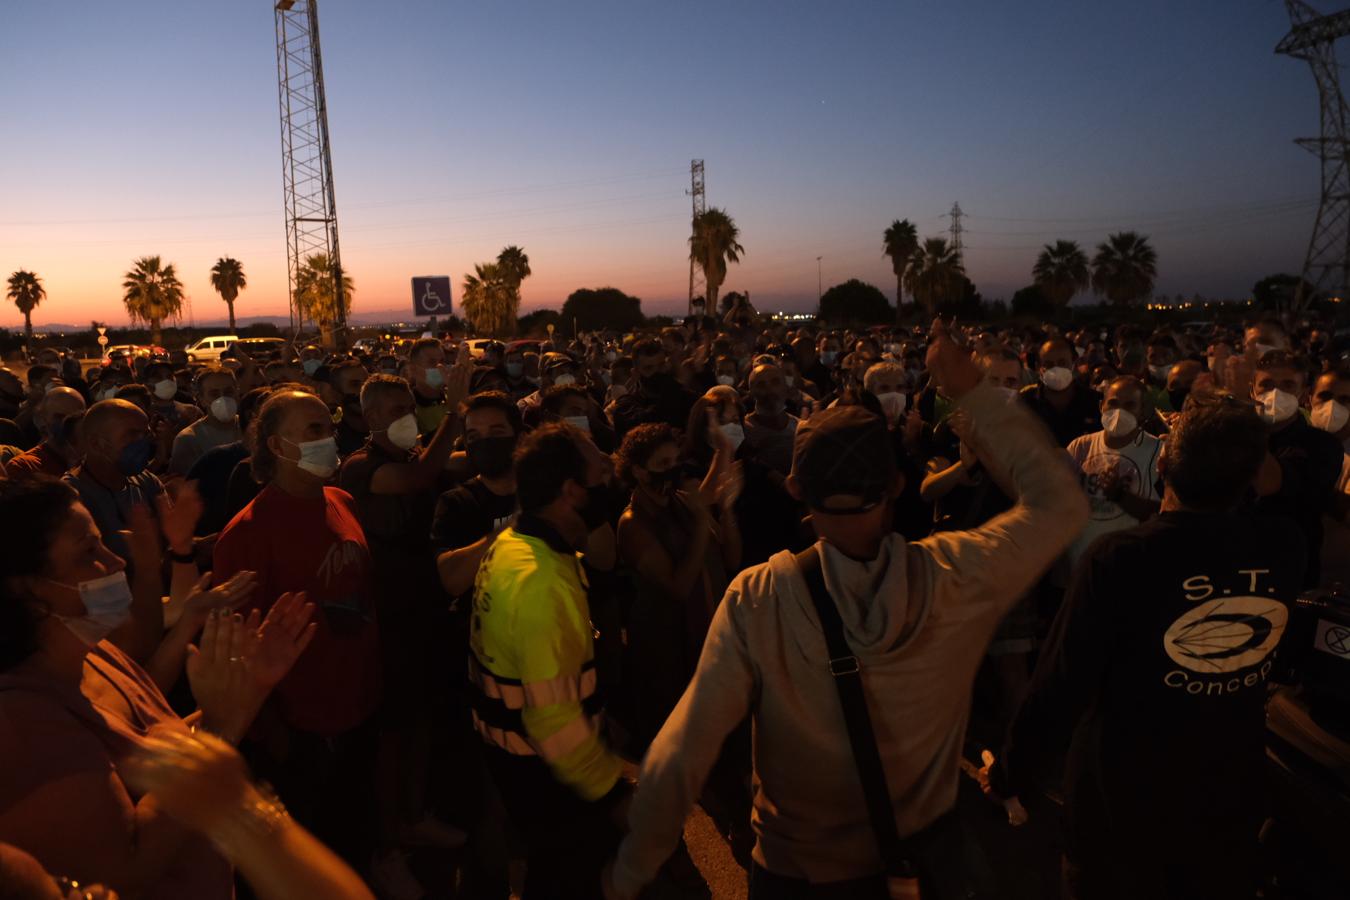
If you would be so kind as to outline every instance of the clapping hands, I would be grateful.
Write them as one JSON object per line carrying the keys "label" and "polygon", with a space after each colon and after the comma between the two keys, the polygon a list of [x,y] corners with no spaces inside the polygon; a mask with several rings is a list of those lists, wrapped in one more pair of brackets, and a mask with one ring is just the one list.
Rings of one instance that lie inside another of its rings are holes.
{"label": "clapping hands", "polygon": [[212,609],[207,616],[199,644],[188,646],[187,675],[207,728],[233,742],[242,737],[267,695],[288,672],[312,639],[318,625],[311,622],[314,606],[306,601],[303,593],[286,593],[281,595],[263,620],[257,608],[246,616],[220,608]]}

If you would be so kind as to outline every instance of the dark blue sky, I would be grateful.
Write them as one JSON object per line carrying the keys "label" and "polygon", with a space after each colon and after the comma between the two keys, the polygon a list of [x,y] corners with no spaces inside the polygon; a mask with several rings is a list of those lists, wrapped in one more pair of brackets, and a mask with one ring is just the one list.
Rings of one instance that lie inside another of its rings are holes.
{"label": "dark blue sky", "polygon": [[[953,200],[967,212],[967,268],[986,297],[1006,297],[1027,281],[1038,245],[1062,236],[1093,245],[1109,230],[1136,228],[1152,236],[1159,253],[1159,292],[1238,297],[1265,273],[1300,267],[1318,194],[1318,163],[1291,140],[1317,130],[1316,90],[1306,65],[1271,52],[1288,27],[1284,5],[1274,0],[1089,2],[450,2],[446,0],[322,0],[322,26],[344,259],[357,283],[357,312],[403,307],[410,274],[462,273],[509,242],[524,245],[537,273],[524,287],[526,306],[557,305],[574,287],[612,284],[642,297],[650,312],[684,299],[688,161],[706,158],[709,203],[727,208],[740,225],[747,255],[728,277],[727,289],[749,289],[761,308],[813,306],[819,254],[827,284],[858,276],[894,293],[889,263],[880,256],[881,231],[893,218],[910,217],[925,235],[943,233]],[[177,263],[200,309],[219,314],[204,277],[217,255],[237,254],[252,274],[243,314],[284,312],[285,282],[272,4],[266,0],[4,1],[0,11],[0,104],[10,128],[0,154],[0,269],[36,268],[49,282],[48,322],[114,318],[120,276],[133,256],[159,252]]]}

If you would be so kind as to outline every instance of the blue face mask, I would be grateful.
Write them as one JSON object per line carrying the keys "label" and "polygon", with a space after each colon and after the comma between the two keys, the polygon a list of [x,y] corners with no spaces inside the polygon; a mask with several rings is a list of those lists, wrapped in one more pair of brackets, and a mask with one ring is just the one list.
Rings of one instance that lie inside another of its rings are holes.
{"label": "blue face mask", "polygon": [[89,646],[96,644],[129,619],[132,596],[125,572],[119,571],[103,577],[80,582],[74,586],[46,579],[52,583],[67,589],[77,591],[85,608],[85,615],[72,617],[58,616],[68,629]]}
{"label": "blue face mask", "polygon": [[322,361],[318,359],[308,359],[303,362],[302,365],[303,370],[307,376],[313,376],[322,364]]}
{"label": "blue face mask", "polygon": [[154,442],[148,437],[134,441],[123,448],[116,460],[117,468],[122,475],[129,477],[137,475],[144,471],[154,457],[155,449]]}
{"label": "blue face mask", "polygon": [[505,368],[509,377],[514,378],[519,378],[523,373],[523,365],[519,363],[506,363]]}

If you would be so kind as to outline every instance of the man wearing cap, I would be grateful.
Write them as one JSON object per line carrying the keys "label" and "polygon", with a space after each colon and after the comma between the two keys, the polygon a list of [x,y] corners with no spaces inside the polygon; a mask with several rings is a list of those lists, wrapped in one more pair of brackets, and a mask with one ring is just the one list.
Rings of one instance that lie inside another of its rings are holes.
{"label": "man wearing cap", "polygon": [[[1023,405],[1007,403],[936,323],[927,366],[944,393],[970,416],[972,439],[985,467],[1019,502],[977,530],[942,533],[912,544],[890,530],[891,505],[902,488],[885,422],[859,405],[824,410],[800,425],[788,489],[809,507],[819,542],[801,560],[815,559],[861,677],[898,835],[915,850],[925,898],[966,897],[960,864],[945,866],[938,860],[958,858],[950,813],[956,801],[959,762],[974,675],[1000,619],[1068,545],[1088,519],[1087,502],[1045,429]],[[798,556],[783,552],[737,576],[716,613],[693,681],[647,753],[630,815],[630,828],[605,885],[611,896],[631,899],[651,879],[679,841],[685,816],[697,799],[724,739],[750,713],[755,718],[755,844],[751,889],[756,897],[806,896],[821,888],[835,896],[886,897],[885,870],[854,759],[824,635]]]}
{"label": "man wearing cap", "polygon": [[566,385],[577,384],[580,367],[574,358],[565,353],[559,352],[546,352],[540,360],[540,385],[538,389],[518,401],[518,406],[527,423],[532,425],[537,423],[540,403],[542,399],[542,392],[545,388],[555,385]]}

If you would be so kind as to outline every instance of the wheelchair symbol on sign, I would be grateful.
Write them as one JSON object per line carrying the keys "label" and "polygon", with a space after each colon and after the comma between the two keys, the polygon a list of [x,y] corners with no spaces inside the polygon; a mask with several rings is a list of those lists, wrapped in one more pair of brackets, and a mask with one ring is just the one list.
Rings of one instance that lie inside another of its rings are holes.
{"label": "wheelchair symbol on sign", "polygon": [[436,312],[445,308],[445,304],[438,294],[432,288],[431,282],[428,281],[424,283],[424,292],[419,301],[423,309],[428,312]]}

